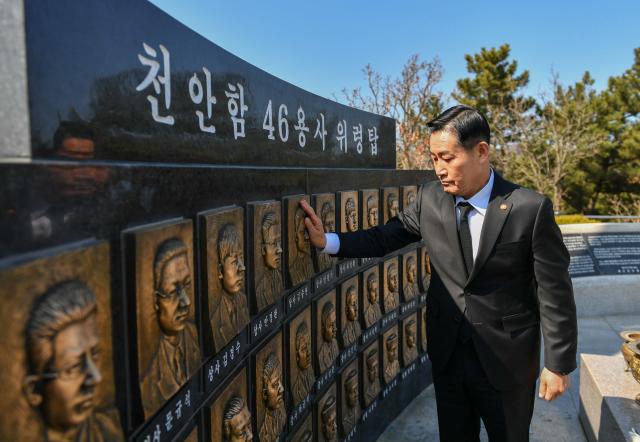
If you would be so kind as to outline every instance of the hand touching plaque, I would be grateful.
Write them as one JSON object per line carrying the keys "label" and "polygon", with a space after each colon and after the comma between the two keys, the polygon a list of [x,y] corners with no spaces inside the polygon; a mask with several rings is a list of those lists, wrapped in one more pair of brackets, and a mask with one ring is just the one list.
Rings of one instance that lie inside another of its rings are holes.
{"label": "hand touching plaque", "polygon": [[299,206],[299,202],[304,198],[308,203],[308,195],[304,195],[293,197],[287,197],[282,200],[286,203],[288,241],[287,250],[287,265],[288,269],[290,286],[294,287],[310,279],[314,272],[311,257],[311,246],[307,230],[304,221],[306,215],[303,209]]}
{"label": "hand touching plaque", "polygon": [[[332,193],[323,193],[314,196],[315,210],[321,221],[323,226],[324,232],[336,232],[335,195]],[[335,264],[336,259],[327,254],[318,252],[316,255],[316,262],[318,270],[321,272],[328,269]]]}

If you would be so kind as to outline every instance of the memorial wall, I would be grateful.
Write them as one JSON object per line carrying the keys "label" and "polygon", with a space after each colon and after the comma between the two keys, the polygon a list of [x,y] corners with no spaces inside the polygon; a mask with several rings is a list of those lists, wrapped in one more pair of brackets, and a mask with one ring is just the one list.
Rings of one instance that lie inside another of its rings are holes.
{"label": "memorial wall", "polygon": [[420,243],[383,257],[339,259],[318,252],[310,245],[299,201],[310,201],[327,231],[350,232],[380,225],[416,200],[417,186],[435,178],[426,171],[395,171],[395,121],[328,101],[273,77],[209,42],[146,1],[106,0],[24,2],[29,129],[29,146],[0,150],[0,286],[2,330],[0,440],[161,441],[372,441],[431,380],[431,366],[426,354],[426,293],[430,280],[429,256]]}

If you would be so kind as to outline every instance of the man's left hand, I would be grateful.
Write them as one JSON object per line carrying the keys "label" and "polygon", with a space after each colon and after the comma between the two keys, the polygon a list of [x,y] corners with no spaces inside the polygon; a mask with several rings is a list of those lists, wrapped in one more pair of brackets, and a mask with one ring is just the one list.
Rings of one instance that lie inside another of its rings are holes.
{"label": "man's left hand", "polygon": [[542,371],[540,376],[539,397],[549,401],[551,401],[562,395],[570,387],[570,380],[569,375],[560,374],[549,370],[545,367]]}

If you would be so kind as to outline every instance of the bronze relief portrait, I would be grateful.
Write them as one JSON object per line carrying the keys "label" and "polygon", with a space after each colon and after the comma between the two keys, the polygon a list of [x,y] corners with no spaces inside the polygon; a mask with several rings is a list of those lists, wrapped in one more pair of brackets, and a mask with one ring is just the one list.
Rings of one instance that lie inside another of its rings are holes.
{"label": "bronze relief portrait", "polygon": [[313,442],[313,426],[312,415],[310,412],[304,419],[302,423],[290,438],[290,442]]}
{"label": "bronze relief portrait", "polygon": [[318,368],[318,373],[323,374],[335,361],[339,353],[339,349],[337,339],[337,323],[336,290],[331,290],[315,302],[316,328],[316,348]]}
{"label": "bronze relief portrait", "polygon": [[398,355],[399,345],[398,326],[394,325],[382,334],[383,358],[383,377],[386,384],[391,382],[399,372],[400,368],[399,364]]}
{"label": "bronze relief portrait", "polygon": [[407,302],[416,298],[420,291],[418,286],[417,263],[417,254],[415,250],[402,255],[403,269],[403,298],[405,302]]}
{"label": "bronze relief portrait", "polygon": [[404,210],[412,204],[416,202],[417,194],[417,186],[401,186],[402,196],[402,210]]}
{"label": "bronze relief portrait", "polygon": [[392,218],[398,215],[400,210],[399,199],[399,188],[395,187],[388,187],[383,189],[382,196],[383,194],[383,224],[385,224]]}
{"label": "bronze relief portrait", "polygon": [[[321,221],[325,232],[336,232],[336,222],[335,195],[332,193],[322,193],[314,196],[314,209]],[[316,265],[319,272],[325,271],[333,266],[337,260],[337,259],[327,254],[318,252],[316,255]]]}
{"label": "bronze relief portrait", "polygon": [[227,384],[219,396],[215,399],[211,408],[211,440],[217,442],[249,442],[253,440],[253,432],[250,405],[247,399],[247,377],[246,368],[242,368]]}
{"label": "bronze relief portrait", "polygon": [[376,339],[372,344],[365,348],[365,350],[360,354],[362,360],[361,365],[364,372],[362,377],[363,381],[363,389],[365,406],[369,406],[378,396],[380,392],[379,350],[379,343]]}
{"label": "bronze relief portrait", "polygon": [[311,316],[311,307],[308,306],[289,323],[289,386],[294,407],[299,404],[312,392],[315,380],[311,334],[312,327]]}
{"label": "bronze relief portrait", "polygon": [[417,358],[418,352],[418,328],[417,313],[414,313],[403,319],[400,323],[402,334],[402,345],[401,349],[403,366],[406,366],[410,364]]}
{"label": "bronze relief portrait", "polygon": [[209,312],[209,317],[215,350],[217,353],[245,328],[249,321],[249,312],[245,287],[244,224],[244,209],[235,206],[213,210],[200,215],[205,227],[206,255],[205,274]]}
{"label": "bronze relief portrait", "polygon": [[431,279],[431,272],[430,259],[426,247],[422,247],[420,250],[421,261],[420,266],[421,272],[421,277],[422,293],[427,292],[430,285]]}
{"label": "bronze relief portrait", "polygon": [[264,345],[255,355],[255,392],[257,423],[257,429],[260,442],[271,442],[276,441],[283,430],[287,419],[284,398],[284,391],[282,334],[280,331]]}
{"label": "bronze relief portrait", "polygon": [[419,312],[420,318],[419,317],[420,327],[420,348],[421,352],[427,352],[427,307],[425,306],[420,308]]}
{"label": "bronze relief portrait", "polygon": [[379,225],[379,189],[368,189],[361,191],[362,217],[362,225],[364,230],[374,227]]}
{"label": "bronze relief portrait", "polygon": [[352,430],[359,420],[361,411],[359,389],[358,361],[356,359],[344,368],[340,377],[341,399],[341,414],[340,412],[341,421],[342,435],[345,436]]}
{"label": "bronze relief portrait", "polygon": [[314,273],[311,256],[311,245],[304,221],[305,217],[305,213],[298,203],[303,199],[309,202],[309,197],[306,195],[296,196],[283,198],[283,202],[286,206],[287,255],[287,263],[290,286],[294,287],[310,279]]}
{"label": "bronze relief portrait", "polygon": [[81,246],[72,246],[65,251],[55,250],[43,251],[36,260],[0,264],[1,300],[0,318],[4,325],[0,334],[5,355],[0,359],[0,381],[3,387],[3,396],[0,417],[0,440],[58,441],[120,441],[124,439],[115,402],[115,388],[112,339],[109,245],[104,242]]}
{"label": "bronze relief portrait", "polygon": [[254,304],[259,312],[276,303],[281,297],[284,290],[284,283],[282,265],[282,255],[283,251],[282,242],[281,203],[274,201],[256,202],[248,204],[252,215],[251,224],[253,228],[252,260],[253,266],[253,288]]}
{"label": "bronze relief portrait", "polygon": [[337,427],[337,404],[336,385],[335,383],[331,385],[319,399],[317,403],[316,418],[318,437],[318,442],[333,442],[338,440]]}
{"label": "bronze relief portrait", "polygon": [[133,234],[135,245],[135,290],[137,313],[138,364],[141,399],[144,409],[145,418],[150,417],[185,384],[200,365],[200,351],[195,319],[193,256],[193,234],[191,221],[181,221],[169,224],[137,230]]}
{"label": "bronze relief portrait", "polygon": [[383,301],[384,313],[387,314],[396,309],[399,305],[399,286],[398,263],[398,257],[393,257],[383,262],[382,268],[383,278]]}
{"label": "bronze relief portrait", "polygon": [[359,316],[359,308],[360,302],[358,276],[356,275],[343,282],[340,286],[340,332],[343,349],[357,342],[361,334],[361,326]]}
{"label": "bronze relief portrait", "polygon": [[356,232],[359,228],[359,218],[358,191],[341,191],[337,193],[338,197],[338,202],[340,209],[340,232]]}
{"label": "bronze relief portrait", "polygon": [[363,272],[361,282],[364,290],[363,303],[363,315],[365,327],[368,328],[376,324],[382,315],[380,307],[380,287],[379,266],[376,265]]}

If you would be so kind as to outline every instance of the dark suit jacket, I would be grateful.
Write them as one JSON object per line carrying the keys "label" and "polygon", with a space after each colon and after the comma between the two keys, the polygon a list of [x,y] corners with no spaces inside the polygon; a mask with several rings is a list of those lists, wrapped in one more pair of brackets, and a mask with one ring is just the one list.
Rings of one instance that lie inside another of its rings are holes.
{"label": "dark suit jacket", "polygon": [[423,240],[431,258],[432,275],[427,300],[427,324],[428,352],[436,373],[444,370],[455,346],[461,321],[468,321],[471,325],[473,343],[491,384],[497,389],[508,390],[522,384],[534,382],[539,373],[540,329],[545,343],[544,366],[553,371],[568,373],[576,368],[577,327],[575,306],[571,281],[568,274],[569,256],[555,221],[551,201],[542,195],[508,182],[495,172],[494,184],[484,222],[477,256],[471,273],[468,278],[458,240],[454,197],[444,192],[438,180],[421,186],[415,203],[385,225],[348,234],[339,234],[340,246],[338,257],[382,256],[416,241]]}

